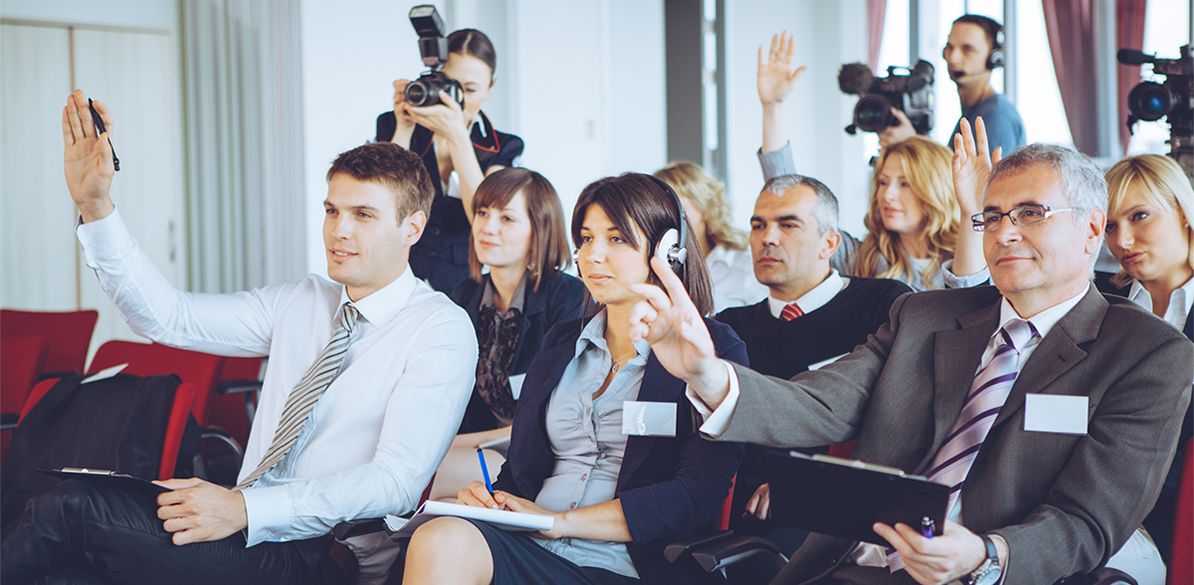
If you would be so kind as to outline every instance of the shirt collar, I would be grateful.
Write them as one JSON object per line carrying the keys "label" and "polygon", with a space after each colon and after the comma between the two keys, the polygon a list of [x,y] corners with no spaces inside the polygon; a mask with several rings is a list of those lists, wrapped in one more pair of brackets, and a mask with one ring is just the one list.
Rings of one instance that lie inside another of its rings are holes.
{"label": "shirt collar", "polygon": [[[487,276],[484,280],[484,287],[480,304],[481,307],[494,306],[497,295],[496,289],[491,277]],[[523,310],[527,278],[524,276],[520,281],[515,290],[512,298],[506,311],[514,309]]]}
{"label": "shirt collar", "polygon": [[841,277],[837,270],[831,269],[829,275],[818,285],[794,301],[782,301],[769,294],[768,301],[770,312],[774,318],[779,319],[785,306],[795,301],[804,314],[810,313],[828,304],[845,286],[846,280]]}
{"label": "shirt collar", "polygon": [[[604,335],[607,323],[607,309],[603,309],[592,317],[582,330],[576,344],[575,356],[580,356],[588,347],[593,346],[609,354],[610,352],[605,340]],[[650,344],[643,339],[634,343],[637,356],[642,356],[650,352]]]}
{"label": "shirt collar", "polygon": [[1029,319],[1025,319],[1016,312],[1005,296],[1001,302],[999,326],[992,337],[996,336],[1001,329],[1010,321],[1014,319],[1027,320],[1035,327],[1042,341],[1055,325],[1079,303],[1088,292],[1090,288],[1089,283],[1080,293],[1037,314]]}
{"label": "shirt collar", "polygon": [[[1180,304],[1183,310],[1181,315],[1188,315],[1194,307],[1194,277],[1172,292],[1169,303],[1171,307],[1175,304]],[[1130,286],[1128,299],[1150,312],[1152,311],[1151,296],[1138,280],[1133,280]]]}
{"label": "shirt collar", "polygon": [[408,266],[399,277],[384,287],[357,301],[352,301],[348,295],[346,286],[341,286],[340,305],[350,302],[355,306],[363,319],[375,326],[383,326],[391,320],[407,304],[419,281]]}

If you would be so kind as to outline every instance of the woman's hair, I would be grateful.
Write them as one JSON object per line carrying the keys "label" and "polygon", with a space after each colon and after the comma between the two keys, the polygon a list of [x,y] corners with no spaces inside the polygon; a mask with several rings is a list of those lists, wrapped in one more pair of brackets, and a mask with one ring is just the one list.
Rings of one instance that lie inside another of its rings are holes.
{"label": "woman's hair", "polygon": [[[1105,175],[1109,190],[1108,215],[1121,213],[1129,189],[1139,189],[1149,201],[1156,205],[1173,211],[1183,224],[1190,246],[1186,260],[1189,267],[1194,268],[1194,229],[1190,223],[1194,215],[1194,189],[1180,165],[1173,159],[1159,155],[1146,154],[1127,158],[1117,163],[1108,170]],[[1122,268],[1112,279],[1112,283],[1119,287],[1127,286],[1133,278]]]}
{"label": "woman's hair", "polygon": [[[574,245],[579,249],[581,245],[581,230],[589,205],[598,205],[635,250],[643,251],[645,260],[652,256],[659,241],[669,229],[678,229],[682,212],[679,201],[671,195],[651,176],[639,173],[627,173],[614,177],[606,177],[588,185],[580,194],[572,215],[571,232]],[[713,311],[712,286],[704,261],[696,251],[698,247],[692,231],[686,229],[685,247],[688,251],[680,279],[697,309],[703,316]],[[652,270],[648,281],[657,285],[661,284]],[[647,241],[639,241],[639,233],[646,235]]]}
{"label": "woman's hair", "polygon": [[668,183],[678,195],[690,201],[704,217],[706,234],[694,234],[698,239],[707,238],[715,245],[734,250],[745,250],[748,244],[746,231],[733,229],[730,205],[725,196],[725,187],[720,181],[704,172],[702,168],[694,163],[685,160],[671,163],[653,174]]}
{"label": "woman's hair", "polygon": [[449,54],[457,53],[477,58],[488,66],[491,72],[491,81],[496,73],[496,51],[488,36],[476,29],[462,29],[451,32],[447,38]]}
{"label": "woman's hair", "polygon": [[[960,221],[960,210],[953,192],[951,168],[952,156],[948,149],[930,140],[920,137],[914,137],[883,149],[872,176],[869,206],[865,221],[868,234],[859,249],[855,270],[860,276],[906,280],[913,274],[910,260],[899,244],[899,235],[889,231],[883,225],[880,209],[880,175],[886,161],[891,157],[899,155],[903,172],[913,193],[921,205],[925,219],[918,232],[907,236],[923,240],[927,246],[929,265],[921,276],[925,287],[931,286],[945,261],[951,258],[955,251]],[[880,259],[886,260],[889,267],[879,273]]]}
{"label": "woman's hair", "polygon": [[[569,250],[565,233],[562,208],[557,192],[549,181],[539,173],[522,168],[508,167],[492,173],[479,184],[472,199],[472,214],[483,208],[503,209],[519,192],[523,194],[531,229],[530,240],[527,255],[527,269],[533,290],[537,290],[546,272],[560,272],[570,265]],[[470,276],[479,283],[482,278],[482,264],[477,256],[475,244],[470,237],[469,260]]]}

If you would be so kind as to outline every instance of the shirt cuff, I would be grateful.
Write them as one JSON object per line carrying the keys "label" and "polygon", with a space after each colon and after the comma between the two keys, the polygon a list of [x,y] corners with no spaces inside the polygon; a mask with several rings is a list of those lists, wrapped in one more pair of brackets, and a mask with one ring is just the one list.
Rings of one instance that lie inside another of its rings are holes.
{"label": "shirt cuff", "polygon": [[291,499],[285,484],[261,488],[249,488],[241,491],[246,509],[247,526],[246,531],[246,546],[253,546],[262,542],[283,540],[276,529],[287,525],[291,519]]}
{"label": "shirt cuff", "polygon": [[686,387],[686,396],[705,422],[698,428],[702,434],[715,438],[723,434],[731,419],[737,403],[739,394],[739,386],[736,373],[730,363],[722,360],[729,374],[729,390],[722,402],[716,409],[712,410],[702,401],[690,387]]}
{"label": "shirt cuff", "polygon": [[990,282],[990,275],[988,267],[984,265],[981,270],[972,274],[959,276],[953,273],[953,259],[945,261],[942,265],[942,274],[945,287],[950,289],[969,288],[980,286]]}
{"label": "shirt cuff", "polygon": [[136,248],[136,244],[120,214],[119,209],[115,209],[112,213],[102,219],[86,223],[78,222],[76,229],[76,235],[82,247],[86,264],[89,268],[98,269],[101,262],[117,260],[126,256]]}

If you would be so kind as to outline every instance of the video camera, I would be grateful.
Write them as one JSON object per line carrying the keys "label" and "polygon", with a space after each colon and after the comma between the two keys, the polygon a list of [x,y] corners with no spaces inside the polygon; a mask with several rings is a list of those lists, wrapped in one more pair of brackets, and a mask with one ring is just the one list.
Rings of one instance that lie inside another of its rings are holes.
{"label": "video camera", "polygon": [[844,129],[852,136],[859,129],[869,132],[880,132],[888,127],[898,125],[898,121],[890,111],[893,106],[903,111],[919,134],[926,134],[932,129],[935,97],[933,91],[934,69],[930,62],[919,60],[912,68],[892,66],[887,67],[887,77],[876,78],[868,66],[862,63],[843,64],[838,77],[839,87],[844,93],[861,96],[853,111],[853,122]]}
{"label": "video camera", "polygon": [[441,103],[439,92],[444,91],[455,101],[463,107],[464,95],[462,85],[442,72],[442,68],[448,57],[448,47],[442,20],[434,5],[417,5],[411,9],[408,15],[412,25],[419,37],[418,43],[422,61],[429,69],[407,85],[404,92],[406,101],[416,107],[432,106]]}
{"label": "video camera", "polygon": [[1128,95],[1129,114],[1126,122],[1130,132],[1138,121],[1156,121],[1166,116],[1170,127],[1170,156],[1178,161],[1189,176],[1194,177],[1194,59],[1190,44],[1180,47],[1178,59],[1164,59],[1132,49],[1121,49],[1117,54],[1118,62],[1129,65],[1152,64],[1154,73],[1165,76],[1165,82],[1144,81],[1135,86]]}

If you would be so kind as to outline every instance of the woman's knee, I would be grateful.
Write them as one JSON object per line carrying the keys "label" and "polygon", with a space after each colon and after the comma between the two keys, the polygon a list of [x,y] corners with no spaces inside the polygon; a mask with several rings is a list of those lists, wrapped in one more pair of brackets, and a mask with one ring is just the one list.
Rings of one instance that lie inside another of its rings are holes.
{"label": "woman's knee", "polygon": [[486,540],[480,531],[471,523],[462,519],[451,517],[441,517],[430,521],[415,530],[407,550],[407,564],[450,566],[455,570],[461,570],[467,566],[481,574],[492,575],[492,559]]}

